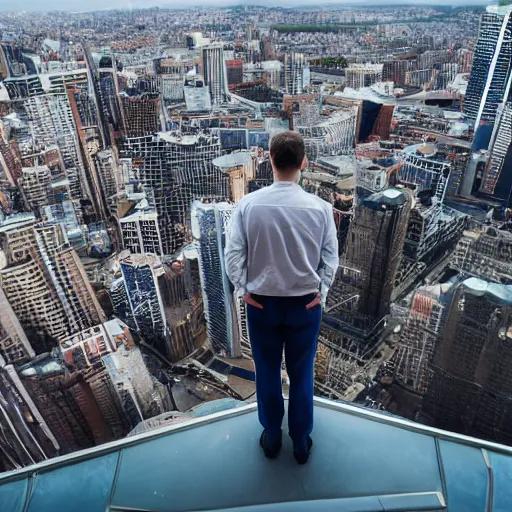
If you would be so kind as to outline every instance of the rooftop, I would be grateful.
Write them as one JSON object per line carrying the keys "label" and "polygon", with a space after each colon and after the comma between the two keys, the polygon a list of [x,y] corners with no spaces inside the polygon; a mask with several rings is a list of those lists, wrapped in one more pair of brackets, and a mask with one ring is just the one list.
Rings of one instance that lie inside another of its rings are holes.
{"label": "rooftop", "polygon": [[0,476],[0,500],[3,512],[55,512],[72,510],[77,512],[132,511],[146,512],[209,511],[252,512],[267,510],[276,512],[313,510],[317,512],[438,511],[449,509],[456,512],[509,511],[512,500],[512,448],[426,427],[397,417],[349,404],[316,398],[314,444],[309,464],[299,467],[293,459],[289,440],[285,436],[283,451],[276,461],[264,459],[258,443],[260,432],[255,403],[157,429]]}

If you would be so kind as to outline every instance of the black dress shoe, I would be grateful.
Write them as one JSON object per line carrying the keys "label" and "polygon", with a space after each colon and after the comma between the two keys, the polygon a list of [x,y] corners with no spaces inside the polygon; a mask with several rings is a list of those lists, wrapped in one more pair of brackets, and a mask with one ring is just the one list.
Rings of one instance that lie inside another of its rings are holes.
{"label": "black dress shoe", "polygon": [[303,465],[307,463],[313,443],[313,442],[310,436],[308,436],[307,441],[307,450],[306,452],[294,450],[294,457],[297,462],[299,465]]}
{"label": "black dress shoe", "polygon": [[260,444],[263,450],[266,457],[270,459],[274,459],[278,456],[282,446],[282,439],[281,434],[273,440],[269,434],[266,428],[262,433],[260,439]]}

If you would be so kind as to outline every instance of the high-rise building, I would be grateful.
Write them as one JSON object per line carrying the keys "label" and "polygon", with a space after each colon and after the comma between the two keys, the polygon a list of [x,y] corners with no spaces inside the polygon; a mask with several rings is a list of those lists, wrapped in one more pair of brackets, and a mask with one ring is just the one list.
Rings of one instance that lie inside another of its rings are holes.
{"label": "high-rise building", "polygon": [[322,122],[320,115],[321,111],[321,97],[317,94],[303,94],[289,95],[287,94],[283,96],[283,110],[287,112],[292,121],[291,129],[296,129],[312,127]]}
{"label": "high-rise building", "polygon": [[152,255],[128,255],[122,252],[120,261],[123,277],[112,283],[110,294],[115,314],[141,335],[143,339],[171,362],[177,362],[183,360],[206,343],[206,327],[204,319],[204,308],[197,250],[194,246],[186,246],[173,260],[172,264],[162,263]]}
{"label": "high-rise building", "polygon": [[133,159],[133,166],[137,173],[139,181],[145,190],[151,190],[158,219],[163,251],[164,255],[171,255],[183,246],[189,238],[188,215],[191,202],[195,199],[204,199],[220,201],[229,199],[228,177],[214,167],[211,162],[220,155],[221,150],[219,138],[211,134],[184,135],[180,133],[168,132],[142,138],[128,139],[121,151],[123,157]]}
{"label": "high-rise building", "polygon": [[[104,129],[105,133],[110,134],[112,129],[113,135],[119,136],[122,131],[123,124],[123,113],[121,108],[119,95],[120,91],[117,74],[115,67],[115,58],[112,56],[103,56],[100,60],[97,72],[96,84],[100,105],[100,109],[103,122],[105,124]],[[109,136],[109,141],[113,138]]]}
{"label": "high-rise building", "polygon": [[435,197],[438,201],[442,201],[446,193],[446,189],[450,173],[450,163],[438,155],[438,148],[432,144],[423,143],[405,148],[403,153],[404,159],[404,165],[399,167],[396,176],[401,183],[415,186],[417,195],[428,193]]}
{"label": "high-rise building", "polygon": [[458,73],[470,73],[473,65],[474,55],[474,51],[467,49],[462,48],[457,50],[456,57],[457,55]]}
{"label": "high-rise building", "polygon": [[197,248],[193,246],[186,246],[171,264],[164,264],[164,274],[159,277],[159,287],[168,328],[167,345],[166,355],[171,362],[177,362],[183,360],[205,344],[207,337],[203,297],[200,278],[199,258]]}
{"label": "high-rise building", "polygon": [[0,427],[2,434],[0,438],[0,460],[7,462],[8,469],[15,469],[42,461],[59,453],[60,446],[46,422],[40,413],[14,367],[3,360],[0,355]]}
{"label": "high-rise building", "polygon": [[113,310],[116,315],[120,319],[133,330],[137,329],[133,315],[125,284],[123,277],[119,277],[112,282],[109,290],[109,294],[111,301]]}
{"label": "high-rise building", "polygon": [[103,356],[102,360],[113,387],[117,393],[124,413],[128,419],[131,428],[135,427],[141,421],[166,412],[170,409],[170,399],[167,390],[161,386],[155,385],[154,381],[146,366],[140,349],[133,345],[129,347],[121,345],[117,350]]}
{"label": "high-rise building", "polygon": [[92,201],[95,213],[101,215],[102,205],[98,195],[96,171],[90,160],[92,139],[97,139],[99,145],[103,142],[101,129],[93,128],[99,126],[98,119],[99,111],[96,102],[95,93],[87,68],[59,73],[35,75],[8,79],[4,82],[10,98],[21,102],[28,117],[32,120],[29,126],[29,141],[39,147],[57,147],[62,158],[61,175],[52,178],[59,177],[68,180],[71,199],[79,200],[85,198]]}
{"label": "high-rise building", "polygon": [[321,119],[309,126],[298,126],[297,130],[304,138],[307,158],[311,162],[315,162],[321,157],[330,157],[335,155],[334,160],[340,155],[354,155],[354,149],[356,137],[356,130],[358,118],[358,111],[354,108],[350,108],[345,111],[338,111],[325,120]]}
{"label": "high-rise building", "polygon": [[421,287],[414,293],[407,319],[400,337],[398,349],[394,356],[396,368],[396,378],[402,386],[417,394],[424,395],[432,379],[433,369],[431,365],[436,348],[443,333],[445,310],[449,297],[448,293],[452,285],[448,284],[438,284]]}
{"label": "high-rise building", "polygon": [[94,445],[94,439],[93,432],[89,423],[96,419],[92,416],[87,418],[70,389],[73,383],[69,379],[69,373],[63,363],[58,361],[47,354],[43,354],[18,369],[20,379],[41,415],[58,442],[60,453],[68,453],[76,450],[90,447]]}
{"label": "high-rise building", "polygon": [[237,202],[248,193],[248,185],[251,180],[255,178],[257,163],[257,153],[252,153],[249,151],[236,152],[216,158],[212,163],[218,169],[229,176],[230,190],[230,197],[232,201]]}
{"label": "high-rise building", "polygon": [[191,59],[183,59],[179,60],[167,58],[163,58],[155,60],[155,71],[159,78],[161,95],[163,100],[174,102],[184,100],[183,79],[184,75],[195,69],[195,62]]}
{"label": "high-rise building", "polygon": [[292,52],[292,53],[285,53],[284,72],[286,93],[292,95],[299,95],[304,93],[306,88],[310,83],[310,74],[308,65],[304,54]]}
{"label": "high-rise building", "polygon": [[463,274],[480,278],[488,281],[510,285],[512,281],[512,237],[508,231],[499,231],[490,225],[485,231],[465,231],[454,252],[450,264],[455,269]]}
{"label": "high-rise building", "polygon": [[76,333],[59,341],[60,347],[63,358],[69,366],[78,369],[86,369],[101,366],[101,358],[106,355],[116,351],[120,345],[133,346],[133,341],[127,327],[117,319],[109,321]]}
{"label": "high-rise building", "polygon": [[481,18],[480,29],[470,79],[464,101],[464,110],[467,116],[474,121],[476,130],[483,121],[493,124],[495,121],[499,104],[507,101],[510,93],[512,81],[512,40],[510,36],[512,29],[512,6],[489,6]]}
{"label": "high-rise building", "polygon": [[40,166],[36,167],[24,167],[18,183],[22,192],[26,202],[35,215],[38,216],[41,208],[49,204],[50,196],[50,185],[51,177],[49,168],[46,166]]}
{"label": "high-rise building", "polygon": [[214,105],[220,105],[227,102],[229,93],[228,88],[226,65],[224,57],[224,53],[222,44],[215,44],[201,47],[201,62],[202,74],[204,78],[205,84],[209,89],[212,103]]}
{"label": "high-rise building", "polygon": [[359,313],[380,320],[389,310],[396,272],[401,262],[412,201],[407,190],[389,188],[366,197],[355,208],[354,217],[349,230],[347,243],[339,278],[354,287],[354,291],[358,295],[357,306]]}
{"label": "high-rise building", "polygon": [[226,60],[227,74],[227,81],[228,85],[235,85],[243,83],[243,60]]}
{"label": "high-rise building", "polygon": [[192,215],[192,224],[194,236],[199,243],[199,258],[206,318],[209,337],[215,352],[233,357],[240,356],[241,352],[239,332],[239,324],[235,300],[231,284],[228,279],[224,267],[224,254],[226,229],[230,220],[233,207],[226,203],[210,205],[197,202],[193,204]]}
{"label": "high-rise building", "polygon": [[283,68],[282,62],[273,60],[274,61],[268,60],[270,61],[263,61],[261,64],[262,68],[265,72],[266,76],[266,80],[267,86],[272,89],[276,90],[280,89],[282,80]]}
{"label": "high-rise building", "polygon": [[165,355],[166,324],[162,300],[158,284],[158,277],[163,274],[164,270],[159,259],[152,255],[131,254],[127,255],[121,254],[120,259],[121,269],[131,312],[137,329],[145,340]]}
{"label": "high-rise building", "polygon": [[122,234],[124,248],[133,253],[138,253],[143,254],[147,253],[159,256],[164,256],[158,221],[158,213],[149,211],[137,211],[129,215],[120,219],[119,222]]}
{"label": "high-rise building", "polygon": [[480,189],[482,193],[487,194],[510,207],[512,199],[512,96],[509,101],[503,104],[498,107],[497,121],[494,127],[494,131],[491,140],[490,147],[491,155],[485,171]]}
{"label": "high-rise building", "polygon": [[4,123],[0,121],[0,165],[5,176],[9,184],[15,185],[21,174],[21,159],[19,153],[8,139],[7,136]]}
{"label": "high-rise building", "polygon": [[374,193],[382,191],[388,187],[388,171],[387,167],[382,166],[368,159],[363,160],[358,160],[356,166],[356,203]]}
{"label": "high-rise building", "polygon": [[129,95],[123,92],[120,96],[123,111],[124,127],[124,132],[127,137],[141,137],[158,132],[160,127],[159,118],[160,100],[158,94],[154,93],[144,93],[136,95]]}
{"label": "high-rise building", "polygon": [[25,362],[34,357],[35,353],[17,317],[8,301],[4,292],[0,287],[0,355],[7,364]]}
{"label": "high-rise building", "polygon": [[423,411],[437,427],[449,429],[502,443],[511,443],[512,437],[509,426],[512,415],[512,375],[510,370],[512,359],[510,324],[512,313],[512,289],[510,285],[495,284],[475,278],[469,278],[459,285],[450,302],[441,342],[437,348],[433,362],[433,375],[425,396]]}
{"label": "high-rise building", "polygon": [[382,74],[382,81],[387,82],[393,82],[396,87],[400,87],[406,85],[407,73],[413,71],[416,67],[416,63],[409,60],[401,59],[403,60],[399,60],[385,61],[383,65]]}
{"label": "high-rise building", "polygon": [[372,64],[368,65],[355,65],[348,67],[345,71],[347,82],[347,87],[355,89],[369,87],[377,82],[382,81],[383,68],[383,64]]}
{"label": "high-rise building", "polygon": [[34,350],[38,353],[45,351],[59,340],[76,332],[100,323],[106,318],[93,291],[77,254],[69,245],[64,229],[60,224],[35,226],[33,220],[24,222],[8,224],[0,228],[0,234],[4,240],[8,265],[0,271],[0,283],[8,300],[32,343]]}
{"label": "high-rise building", "polygon": [[123,185],[117,163],[116,157],[112,149],[107,149],[97,153],[95,156],[95,164],[101,187],[102,199],[108,211],[112,213],[113,205],[111,206],[113,196],[122,190]]}

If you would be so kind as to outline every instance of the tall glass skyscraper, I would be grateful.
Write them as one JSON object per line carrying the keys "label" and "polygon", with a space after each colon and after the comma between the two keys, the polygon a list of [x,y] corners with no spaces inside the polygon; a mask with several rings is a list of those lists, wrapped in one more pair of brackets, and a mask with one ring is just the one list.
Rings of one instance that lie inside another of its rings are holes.
{"label": "tall glass skyscraper", "polygon": [[465,99],[464,108],[465,114],[474,121],[476,130],[481,124],[494,123],[496,118],[498,106],[508,99],[512,83],[512,6],[490,6],[482,16],[477,44],[475,51],[475,58]]}
{"label": "tall glass skyscraper", "polygon": [[205,83],[205,85],[209,88],[212,105],[218,105],[225,103],[228,99],[228,90],[227,75],[223,46],[219,44],[202,47],[201,59],[202,71]]}

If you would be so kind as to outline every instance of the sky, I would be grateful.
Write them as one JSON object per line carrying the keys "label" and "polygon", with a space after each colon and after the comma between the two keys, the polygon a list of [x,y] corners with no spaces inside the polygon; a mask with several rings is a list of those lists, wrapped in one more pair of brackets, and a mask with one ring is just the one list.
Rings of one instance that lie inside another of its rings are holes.
{"label": "sky", "polygon": [[[0,11],[39,10],[52,10],[87,11],[112,8],[149,7],[157,6],[164,7],[180,7],[186,5],[230,5],[243,3],[265,5],[283,5],[283,1],[275,0],[186,0],[102,0],[20,0],[16,2],[9,0],[0,0]],[[339,4],[346,3],[354,4],[358,3],[365,4],[394,4],[403,3],[407,4],[478,5],[486,5],[498,2],[491,0],[351,0],[347,1],[339,0],[297,0],[288,0],[285,5],[317,5],[321,3],[335,3]]]}

